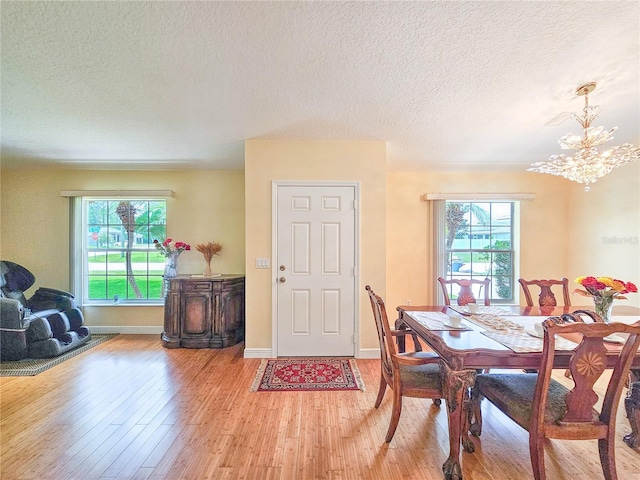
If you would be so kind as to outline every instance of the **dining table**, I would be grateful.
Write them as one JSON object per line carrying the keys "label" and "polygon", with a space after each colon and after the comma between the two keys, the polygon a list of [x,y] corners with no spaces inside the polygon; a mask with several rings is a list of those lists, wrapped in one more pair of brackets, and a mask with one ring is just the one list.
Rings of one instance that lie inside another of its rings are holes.
{"label": "dining table", "polygon": [[[536,370],[542,362],[542,339],[535,329],[535,325],[550,317],[587,310],[593,311],[593,306],[574,306],[538,307],[498,305],[480,306],[477,312],[472,314],[466,306],[412,306],[397,306],[396,329],[410,329],[434,351],[441,356],[443,368],[443,389],[447,409],[449,433],[449,455],[442,467],[445,480],[463,480],[460,463],[461,445],[466,452],[474,452],[474,446],[465,430],[466,402],[470,388],[474,385],[477,373],[490,369],[507,369]],[[568,369],[572,353],[579,339],[559,338],[556,342],[554,368]],[[640,309],[632,306],[614,307],[612,322],[632,323],[640,319]],[[608,342],[607,364],[612,368],[624,342],[624,337],[617,337]],[[462,322],[456,327],[450,324],[449,314],[462,316]],[[635,358],[632,368],[640,368],[640,352]],[[404,345],[400,343],[399,350],[403,351]]]}

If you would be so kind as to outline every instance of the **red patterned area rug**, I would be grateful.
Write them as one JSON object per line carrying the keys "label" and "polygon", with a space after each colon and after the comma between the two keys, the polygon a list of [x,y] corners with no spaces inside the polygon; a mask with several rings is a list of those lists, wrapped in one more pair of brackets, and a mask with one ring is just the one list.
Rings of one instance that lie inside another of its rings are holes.
{"label": "red patterned area rug", "polygon": [[362,380],[355,359],[317,358],[290,358],[288,359],[270,359],[262,361],[251,389],[253,391],[329,391],[352,390],[364,390],[364,384]]}

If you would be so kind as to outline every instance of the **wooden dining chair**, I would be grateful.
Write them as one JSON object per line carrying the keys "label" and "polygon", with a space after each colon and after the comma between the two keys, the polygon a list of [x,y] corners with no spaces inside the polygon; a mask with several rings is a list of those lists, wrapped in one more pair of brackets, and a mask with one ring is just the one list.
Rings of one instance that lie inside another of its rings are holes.
{"label": "wooden dining chair", "polygon": [[[472,394],[474,421],[470,428],[472,434],[480,436],[482,428],[480,402],[485,397],[516,423],[529,432],[529,448],[533,472],[535,480],[545,480],[544,449],[545,439],[583,440],[597,439],[601,464],[605,480],[616,480],[615,447],[616,414],[624,383],[640,343],[640,321],[630,325],[618,323],[607,323],[564,322],[558,317],[552,317],[543,322],[544,331],[542,361],[539,373],[494,373],[477,375]],[[568,334],[582,334],[580,342],[572,352],[570,364],[572,388],[568,388],[551,378],[555,353],[555,336]],[[598,396],[594,390],[594,384],[603,374],[607,365],[607,349],[602,338],[617,333],[624,333],[629,335],[615,363],[601,406],[597,410]]]}
{"label": "wooden dining chair", "polygon": [[547,280],[526,280],[523,278],[519,278],[518,280],[522,287],[528,307],[534,306],[531,292],[529,288],[531,286],[536,286],[540,288],[540,291],[538,300],[539,306],[557,306],[557,299],[551,288],[555,286],[562,286],[563,300],[565,306],[570,306],[571,304],[569,293],[568,278],[563,278],[560,280],[555,280],[551,279]]}
{"label": "wooden dining chair", "polygon": [[413,333],[410,329],[400,330],[392,330],[389,323],[384,302],[381,297],[375,294],[368,284],[365,288],[369,295],[379,339],[381,358],[381,374],[378,394],[375,404],[375,408],[379,407],[383,399],[387,385],[392,390],[393,396],[392,414],[385,440],[388,444],[392,439],[398,425],[402,409],[402,396],[434,399],[434,403],[439,406],[443,397],[443,386],[441,369],[440,365],[441,359],[436,353],[423,351],[415,352],[397,353],[394,337],[401,335],[409,335]]}
{"label": "wooden dining chair", "polygon": [[490,305],[490,291],[489,287],[491,282],[490,278],[485,278],[484,280],[468,279],[446,279],[442,277],[438,277],[438,281],[442,288],[445,305],[449,306],[451,303],[449,294],[449,290],[453,285],[457,285],[459,288],[457,299],[457,305],[462,306],[471,303],[477,303],[472,288],[474,286],[479,286],[479,293],[484,292],[484,305],[486,306]]}

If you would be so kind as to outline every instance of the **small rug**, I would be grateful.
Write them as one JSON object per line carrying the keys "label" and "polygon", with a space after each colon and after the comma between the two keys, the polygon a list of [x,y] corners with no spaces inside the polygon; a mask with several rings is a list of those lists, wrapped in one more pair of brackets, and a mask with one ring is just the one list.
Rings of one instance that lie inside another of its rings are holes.
{"label": "small rug", "polygon": [[0,363],[0,376],[34,376],[63,362],[97,345],[118,335],[116,332],[115,334],[92,334],[90,340],[85,344],[56,357],[41,359],[24,359],[17,361],[8,361]]}
{"label": "small rug", "polygon": [[352,390],[364,390],[364,385],[355,360],[351,359],[321,358],[291,358],[287,359],[265,359],[261,363],[250,391],[329,391]]}

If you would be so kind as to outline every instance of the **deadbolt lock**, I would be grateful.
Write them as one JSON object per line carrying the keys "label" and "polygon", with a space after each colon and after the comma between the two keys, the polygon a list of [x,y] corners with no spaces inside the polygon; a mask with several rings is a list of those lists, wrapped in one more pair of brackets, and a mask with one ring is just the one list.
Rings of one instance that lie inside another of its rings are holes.
{"label": "deadbolt lock", "polygon": [[285,271],[286,269],[287,268],[283,265],[280,265],[279,269],[281,270],[279,271]]}

